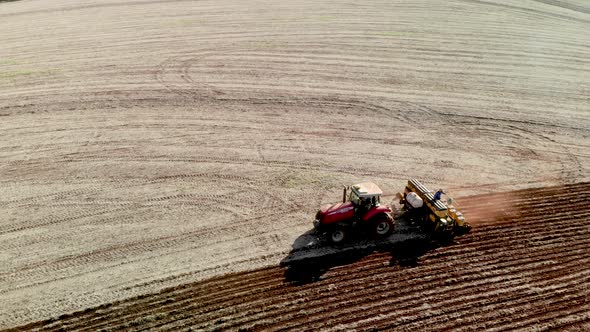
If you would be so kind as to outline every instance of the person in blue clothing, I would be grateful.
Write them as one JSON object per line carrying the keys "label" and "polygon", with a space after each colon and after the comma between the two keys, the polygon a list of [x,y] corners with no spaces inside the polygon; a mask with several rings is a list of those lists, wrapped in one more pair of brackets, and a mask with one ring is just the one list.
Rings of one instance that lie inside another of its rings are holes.
{"label": "person in blue clothing", "polygon": [[434,194],[433,201],[435,201],[440,200],[442,194],[447,194],[441,189],[440,189]]}

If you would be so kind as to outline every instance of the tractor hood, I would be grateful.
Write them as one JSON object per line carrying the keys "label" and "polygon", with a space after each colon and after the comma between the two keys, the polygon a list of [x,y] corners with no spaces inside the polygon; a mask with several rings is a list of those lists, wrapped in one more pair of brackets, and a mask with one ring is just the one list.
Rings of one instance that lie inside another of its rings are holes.
{"label": "tractor hood", "polygon": [[321,224],[328,224],[336,222],[354,217],[355,208],[352,202],[345,202],[332,205],[327,205],[322,207],[318,213],[318,217]]}

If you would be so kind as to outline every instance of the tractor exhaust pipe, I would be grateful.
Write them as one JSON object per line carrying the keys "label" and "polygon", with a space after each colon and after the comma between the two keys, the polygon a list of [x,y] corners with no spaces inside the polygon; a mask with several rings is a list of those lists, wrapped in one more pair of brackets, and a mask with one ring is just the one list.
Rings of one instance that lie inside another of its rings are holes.
{"label": "tractor exhaust pipe", "polygon": [[346,201],[347,191],[347,187],[345,186],[343,186],[343,196],[342,203],[345,203]]}

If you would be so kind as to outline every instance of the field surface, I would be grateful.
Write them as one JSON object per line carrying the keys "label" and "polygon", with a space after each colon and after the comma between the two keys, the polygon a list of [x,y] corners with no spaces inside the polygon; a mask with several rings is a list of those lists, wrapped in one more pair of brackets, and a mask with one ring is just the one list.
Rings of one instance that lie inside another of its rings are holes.
{"label": "field surface", "polygon": [[[36,322],[41,326],[63,315],[55,324],[80,324],[87,318],[97,325],[121,327],[134,322],[139,326],[216,328],[257,327],[300,329],[309,315],[309,326],[360,328],[385,324],[406,329],[429,323],[440,328],[472,328],[476,322],[497,322],[491,328],[572,326],[583,330],[587,321],[588,198],[590,175],[590,5],[586,0],[448,0],[377,1],[165,0],[21,0],[0,3],[0,330]],[[319,205],[339,200],[342,185],[369,180],[379,184],[389,201],[409,177],[420,178],[430,189],[442,186],[452,197],[472,197],[458,203],[481,225],[453,246],[426,250],[417,267],[389,266],[390,252],[365,256],[358,261],[329,269],[318,282],[291,289],[278,266],[309,227]],[[321,296],[345,297],[347,287],[352,287],[351,302],[332,315]],[[393,279],[420,279],[411,290]],[[242,288],[259,281],[261,294]],[[358,285],[348,275],[366,281]],[[186,318],[178,307],[188,306]]]}
{"label": "field surface", "polygon": [[[590,326],[590,208],[587,203],[590,198],[590,182],[575,185],[528,190],[465,198],[465,210],[475,225],[472,234],[458,239],[451,245],[439,247],[429,243],[384,247],[369,255],[358,255],[357,260],[331,269],[325,264],[317,267],[328,270],[317,282],[309,283],[293,278],[281,268],[272,267],[222,276],[103,306],[27,326],[22,329],[61,330],[144,330],[191,329],[201,331],[225,329],[268,330],[386,330],[470,331],[475,329],[493,331],[521,329],[587,331]],[[505,202],[508,194],[511,198],[511,207],[493,218],[474,217]],[[304,267],[308,272],[312,265],[307,261]]]}

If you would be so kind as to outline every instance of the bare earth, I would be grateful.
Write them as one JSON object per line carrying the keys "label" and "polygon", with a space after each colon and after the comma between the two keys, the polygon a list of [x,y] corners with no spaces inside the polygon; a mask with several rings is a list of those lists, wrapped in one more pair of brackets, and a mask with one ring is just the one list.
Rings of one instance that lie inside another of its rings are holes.
{"label": "bare earth", "polygon": [[[294,241],[309,229],[313,213],[323,203],[338,201],[342,184],[373,180],[390,196],[402,188],[407,178],[417,177],[430,187],[442,186],[455,197],[537,187],[559,186],[568,199],[587,199],[590,170],[590,6],[585,0],[340,1],[319,0],[269,1],[106,0],[102,1],[26,0],[0,3],[0,313],[0,328],[13,327],[184,285],[229,273],[277,265],[289,252]],[[514,219],[530,226],[531,238],[547,246],[574,236],[581,252],[573,262],[555,254],[556,269],[581,268],[568,276],[588,285],[588,210],[576,200],[580,210],[559,217],[569,235],[559,228],[535,228],[530,220]],[[506,199],[474,209],[485,230],[505,210]],[[208,315],[195,314],[201,321],[169,322],[161,328],[196,325],[209,330],[225,325],[213,323],[226,313]],[[342,329],[380,327],[388,310],[361,319],[337,323]],[[519,241],[502,243],[502,233],[490,233],[482,239],[506,250],[518,250]],[[587,287],[568,291],[578,302],[587,297]],[[408,311],[408,319],[427,324],[431,317]],[[541,276],[564,281],[560,285],[573,285],[560,271]],[[583,311],[562,315],[571,321],[588,321]],[[543,294],[553,289],[538,280],[531,292]],[[534,220],[537,224],[551,218],[553,209],[548,209]],[[439,264],[452,254],[432,257],[432,264]],[[509,322],[512,312],[507,308],[499,319]],[[225,327],[255,326],[239,320]],[[550,294],[561,301],[569,300],[557,291]],[[477,323],[473,317],[463,323],[467,328]],[[284,280],[273,266],[276,282]],[[380,263],[370,257],[367,268]],[[553,191],[551,201],[562,197]]]}
{"label": "bare earth", "polygon": [[[469,236],[457,238],[451,246],[439,247],[433,243],[413,241],[394,245],[380,244],[375,252],[341,248],[346,257],[335,255],[327,259],[306,260],[298,272],[293,264],[286,273],[280,267],[269,267],[211,278],[108,304],[24,326],[20,330],[66,331],[186,330],[207,331],[230,330],[298,331],[307,330],[336,331],[340,330],[449,331],[516,331],[588,331],[590,327],[590,208],[587,203],[590,196],[590,183],[570,185],[475,196],[463,199],[465,212],[475,226]],[[507,194],[512,197],[513,207],[492,218],[480,218],[481,212],[505,201]],[[322,279],[309,284],[301,272],[318,274]]]}

